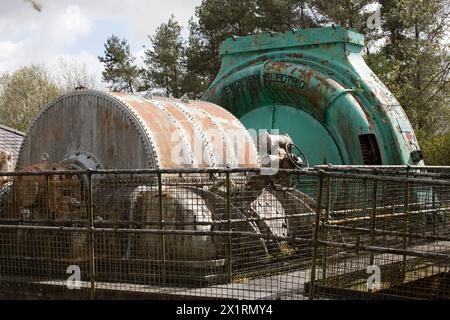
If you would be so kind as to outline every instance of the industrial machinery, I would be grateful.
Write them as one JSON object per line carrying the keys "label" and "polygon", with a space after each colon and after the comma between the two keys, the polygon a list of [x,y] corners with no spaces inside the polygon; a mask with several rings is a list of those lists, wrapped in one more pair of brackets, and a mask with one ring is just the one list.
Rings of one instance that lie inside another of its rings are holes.
{"label": "industrial machinery", "polygon": [[[61,223],[70,226],[86,225],[89,213],[95,225],[122,229],[123,233],[104,233],[96,241],[96,261],[103,271],[97,278],[113,282],[115,272],[130,275],[147,275],[154,268],[173,273],[167,280],[184,284],[193,279],[228,281],[226,268],[238,273],[240,266],[252,265],[263,271],[268,264],[275,264],[279,270],[285,270],[290,255],[306,252],[305,244],[297,245],[294,238],[310,239],[316,206],[308,191],[291,186],[290,174],[272,172],[266,176],[251,172],[246,175],[237,171],[227,175],[205,173],[205,168],[262,168],[300,169],[317,164],[422,164],[421,153],[414,133],[403,109],[363,61],[361,53],[364,42],[362,35],[336,27],[308,30],[297,30],[228,39],[221,47],[222,68],[201,101],[160,97],[148,94],[106,93],[84,89],[63,95],[48,105],[33,122],[23,140],[16,162],[16,171],[33,172],[52,170],[71,170],[80,172],[99,169],[164,169],[160,174],[149,172],[137,178],[122,172],[103,171],[87,178],[85,174],[60,174],[51,178],[40,176],[17,177],[0,187],[0,219],[14,219],[22,224],[41,222]],[[27,246],[33,239],[27,230],[11,236],[11,246],[33,248],[20,250],[27,256],[43,251],[51,261],[88,261],[88,235],[80,231]],[[69,249],[55,258],[52,251],[44,251],[54,243],[62,243]],[[190,169],[197,180],[187,181],[175,169]],[[211,230],[239,232],[240,236],[211,235]],[[168,232],[163,236],[156,232],[127,233],[126,228]],[[258,139],[252,140],[251,129],[262,132]],[[342,194],[353,186],[342,184],[339,189]],[[249,235],[258,237],[240,241]],[[277,128],[280,134],[270,133]]]}
{"label": "industrial machinery", "polygon": [[[110,174],[94,175],[90,183],[83,174],[44,176],[19,176],[1,190],[0,217],[31,223],[42,221],[75,226],[86,220],[91,188],[96,225],[133,228],[160,229],[162,220],[166,231],[194,230],[208,232],[213,229],[226,231],[230,226],[216,224],[229,218],[241,220],[231,226],[235,231],[272,235],[275,240],[258,239],[250,242],[251,246],[242,245],[236,236],[232,241],[236,266],[250,262],[262,266],[279,256],[295,250],[295,245],[275,239],[281,237],[295,237],[306,224],[309,233],[314,213],[314,201],[296,189],[284,190],[256,175],[244,177],[239,172],[231,174],[228,191],[224,175],[215,177],[193,170],[200,182],[186,183],[175,173],[164,173],[159,182],[155,174],[142,175],[134,179],[124,174]],[[17,160],[16,171],[23,172],[111,169],[147,169],[258,168],[260,164],[256,147],[247,131],[231,113],[212,103],[134,94],[109,93],[87,90],[78,90],[60,97],[48,105],[33,122],[24,139]],[[230,245],[226,237],[206,235],[167,235],[163,242],[159,234],[121,235],[108,234],[101,239],[102,246],[96,254],[98,263],[112,272],[126,262],[128,268],[143,271],[142,261],[153,261],[155,267],[169,266],[176,269],[177,279],[210,278],[208,265],[225,268],[225,256]],[[75,233],[58,240],[71,248],[55,260],[87,260],[86,234]],[[284,168],[289,168],[288,137],[269,136],[270,144]],[[17,246],[26,246],[28,235],[26,230],[17,236]],[[230,212],[226,215],[227,193],[230,200]],[[224,272],[215,270],[215,276],[219,276]],[[277,140],[283,142],[277,151]],[[161,256],[161,246],[164,252],[164,263]],[[104,279],[111,280],[105,272]],[[24,254],[33,255],[35,250]]]}
{"label": "industrial machinery", "polygon": [[250,130],[278,130],[282,134],[288,134],[307,157],[311,165],[325,164],[366,165],[423,164],[421,152],[416,137],[404,111],[395,98],[365,63],[361,54],[364,47],[364,35],[337,26],[309,29],[296,29],[283,33],[269,33],[229,38],[221,46],[222,65],[219,73],[202,98],[230,110]]}

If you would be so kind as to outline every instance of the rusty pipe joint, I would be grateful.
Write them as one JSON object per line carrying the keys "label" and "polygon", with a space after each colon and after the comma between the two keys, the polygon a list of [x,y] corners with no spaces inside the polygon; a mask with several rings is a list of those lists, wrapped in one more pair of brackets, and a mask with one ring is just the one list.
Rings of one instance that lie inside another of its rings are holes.
{"label": "rusty pipe joint", "polygon": [[277,135],[265,133],[258,137],[258,149],[260,157],[261,165],[265,167],[287,169],[291,169],[295,168],[295,165],[300,166],[302,163],[302,159],[291,154],[291,150],[293,145],[293,142],[289,135],[285,134],[281,135]]}

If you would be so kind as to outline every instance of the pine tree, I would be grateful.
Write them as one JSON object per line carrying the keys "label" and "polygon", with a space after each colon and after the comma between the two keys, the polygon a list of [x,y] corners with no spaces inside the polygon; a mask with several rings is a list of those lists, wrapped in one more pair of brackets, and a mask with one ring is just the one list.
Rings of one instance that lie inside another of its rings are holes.
{"label": "pine tree", "polygon": [[182,84],[185,73],[184,50],[183,41],[181,37],[181,32],[182,28],[173,15],[167,22],[162,24],[158,27],[154,36],[149,36],[152,43],[152,48],[145,51],[145,57],[144,61],[146,66],[145,77],[146,86],[150,88],[162,88],[167,96],[171,95],[178,97],[183,94],[182,89]]}
{"label": "pine tree", "polygon": [[378,1],[370,0],[311,0],[311,5],[319,15],[323,18],[320,22],[321,24],[328,23],[333,23],[349,29],[354,29],[360,32],[365,31],[367,16],[364,9],[370,4],[374,5]]}
{"label": "pine tree", "polygon": [[219,52],[220,44],[227,38],[233,35],[241,36],[253,33],[258,31],[257,24],[257,0],[243,0],[239,1],[233,0],[204,0],[201,5],[196,8],[196,15],[198,19],[198,32],[201,36],[203,43],[202,53],[209,65],[208,70],[208,76],[211,82],[220,68],[221,62]]}
{"label": "pine tree", "polygon": [[203,64],[199,64],[202,72],[206,71],[207,76],[210,82],[212,82],[220,68],[221,62],[219,52],[220,44],[229,37],[234,35],[241,36],[270,31],[283,32],[293,28],[304,28],[317,26],[317,17],[313,16],[314,11],[311,5],[311,0],[204,0],[201,5],[196,8],[196,15],[198,19],[195,30],[195,34],[199,44],[195,49],[197,54],[208,61],[206,70],[203,70]]}
{"label": "pine tree", "polygon": [[103,80],[109,84],[110,90],[117,91],[122,91],[133,92],[133,89],[136,84],[140,74],[140,71],[134,63],[135,58],[131,54],[129,45],[126,39],[121,39],[113,34],[112,36],[108,38],[105,44],[104,57],[98,57],[99,61],[104,64],[104,71],[102,72]]}
{"label": "pine tree", "polygon": [[189,38],[185,50],[186,73],[183,82],[183,92],[192,98],[200,98],[202,94],[207,88],[210,83],[213,79],[209,71],[210,69],[210,64],[206,58],[207,54],[205,47],[204,41],[198,29],[198,24],[192,19],[189,20]]}
{"label": "pine tree", "polygon": [[293,28],[305,28],[317,26],[318,23],[317,18],[312,15],[310,0],[258,0],[257,5],[257,29],[265,32],[269,31],[284,32]]}

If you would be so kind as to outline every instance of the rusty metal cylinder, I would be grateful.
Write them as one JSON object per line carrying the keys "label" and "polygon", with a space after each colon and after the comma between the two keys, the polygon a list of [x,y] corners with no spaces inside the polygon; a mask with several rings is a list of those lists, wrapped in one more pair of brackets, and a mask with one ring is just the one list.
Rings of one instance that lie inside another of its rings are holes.
{"label": "rusty metal cylinder", "polygon": [[48,162],[68,164],[75,169],[129,169],[160,168],[165,169],[219,167],[258,167],[257,151],[250,136],[239,120],[227,111],[216,105],[201,101],[190,101],[153,96],[145,99],[142,95],[123,93],[107,93],[89,90],[81,90],[61,96],[44,109],[32,124],[22,144],[17,163],[17,169],[41,162],[42,154],[48,154]]}

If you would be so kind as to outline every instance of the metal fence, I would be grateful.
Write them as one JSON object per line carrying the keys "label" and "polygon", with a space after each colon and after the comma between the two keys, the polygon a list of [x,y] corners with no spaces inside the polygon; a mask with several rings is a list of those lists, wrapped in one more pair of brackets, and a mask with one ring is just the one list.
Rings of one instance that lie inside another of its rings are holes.
{"label": "metal fence", "polygon": [[318,179],[321,190],[319,213],[316,217],[317,227],[315,236],[312,278],[308,289],[311,297],[317,294],[340,298],[361,299],[450,299],[450,259],[449,210],[450,182],[447,168],[432,167],[421,169],[407,167],[399,168],[359,168],[333,167]]}
{"label": "metal fence", "polygon": [[328,297],[375,298],[449,298],[449,217],[450,183],[444,169],[424,171],[406,167],[392,169],[386,168],[322,167],[305,171],[283,171],[273,176],[262,175],[256,170],[241,169],[167,170],[115,170],[64,172],[36,172],[3,174],[3,183],[0,187],[0,297],[82,298],[123,298],[282,299],[299,299]]}

